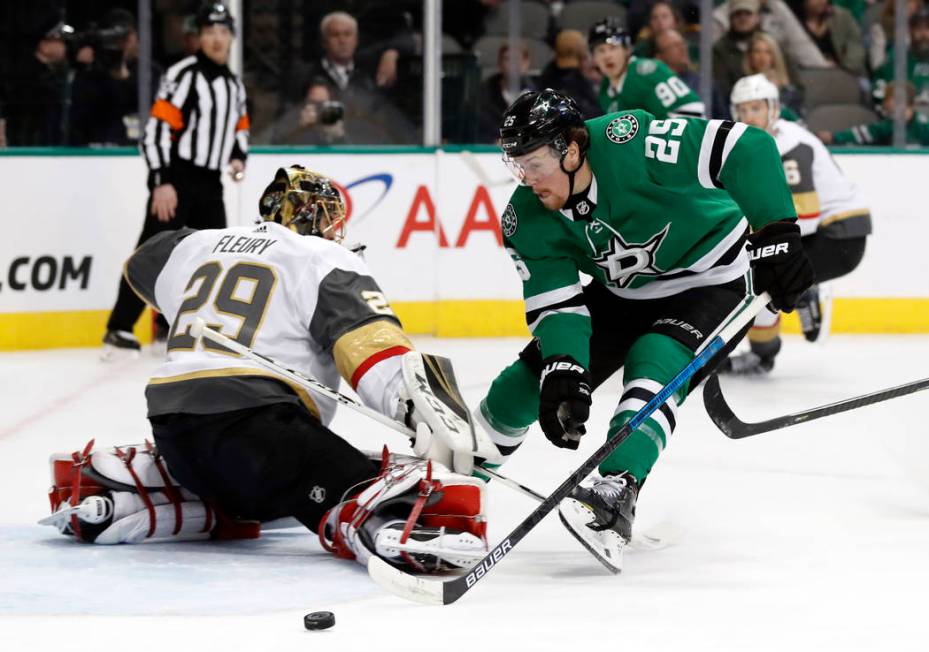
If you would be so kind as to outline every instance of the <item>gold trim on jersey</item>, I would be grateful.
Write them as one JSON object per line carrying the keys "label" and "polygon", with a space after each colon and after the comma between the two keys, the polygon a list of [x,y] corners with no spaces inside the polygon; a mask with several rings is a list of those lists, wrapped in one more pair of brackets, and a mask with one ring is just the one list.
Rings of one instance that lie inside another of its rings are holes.
{"label": "gold trim on jersey", "polygon": [[232,367],[198,371],[172,376],[150,378],[148,385],[164,385],[209,378],[238,377],[260,377],[273,379],[283,383],[289,387],[297,394],[301,401],[314,417],[320,419],[319,409],[310,395],[305,388],[284,377],[265,370],[246,367]]}
{"label": "gold trim on jersey", "polygon": [[755,343],[764,343],[769,342],[777,338],[781,332],[781,321],[779,318],[775,323],[770,326],[763,326],[757,327],[753,326],[748,332],[748,341]]}
{"label": "gold trim on jersey", "polygon": [[801,219],[806,218],[810,218],[819,216],[821,209],[819,197],[817,191],[809,191],[807,192],[801,192],[793,193],[792,197],[795,209],[798,215]]}
{"label": "gold trim on jersey", "polygon": [[350,384],[356,369],[373,355],[393,347],[401,346],[414,350],[414,346],[402,329],[393,322],[385,319],[378,319],[351,330],[342,335],[335,343],[333,350],[333,356],[339,373]]}
{"label": "gold trim on jersey", "polygon": [[870,218],[870,209],[862,208],[860,209],[855,209],[834,214],[823,219],[820,226],[827,226],[832,223],[856,217],[866,217]]}

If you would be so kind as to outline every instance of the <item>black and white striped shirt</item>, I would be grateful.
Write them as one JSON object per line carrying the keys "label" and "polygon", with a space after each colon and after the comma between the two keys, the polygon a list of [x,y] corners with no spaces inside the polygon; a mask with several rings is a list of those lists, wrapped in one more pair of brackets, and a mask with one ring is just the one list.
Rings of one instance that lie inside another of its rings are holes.
{"label": "black and white striped shirt", "polygon": [[145,128],[141,149],[150,171],[149,180],[150,187],[172,182],[171,167],[173,162],[183,160],[201,168],[219,171],[233,158],[245,161],[248,149],[249,119],[246,107],[246,95],[244,85],[225,65],[219,65],[199,52],[180,61],[167,70],[162,79],[158,95]]}

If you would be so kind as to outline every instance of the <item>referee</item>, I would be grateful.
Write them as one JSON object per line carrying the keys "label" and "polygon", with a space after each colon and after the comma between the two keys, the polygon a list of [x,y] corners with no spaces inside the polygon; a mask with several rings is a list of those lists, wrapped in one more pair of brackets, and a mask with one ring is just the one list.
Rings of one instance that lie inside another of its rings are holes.
{"label": "referee", "polygon": [[[243,177],[248,146],[249,120],[246,109],[246,97],[243,82],[228,69],[227,63],[234,31],[233,17],[222,3],[210,2],[201,7],[196,17],[200,40],[200,50],[171,67],[165,74],[145,128],[141,150],[149,169],[148,186],[150,190],[143,227],[137,247],[160,231],[185,227],[204,229],[226,227],[226,219],[220,172],[228,165],[233,179],[239,181]],[[110,360],[124,353],[137,355],[141,345],[132,332],[145,304],[122,278],[116,303],[110,315],[104,340],[103,360]]]}

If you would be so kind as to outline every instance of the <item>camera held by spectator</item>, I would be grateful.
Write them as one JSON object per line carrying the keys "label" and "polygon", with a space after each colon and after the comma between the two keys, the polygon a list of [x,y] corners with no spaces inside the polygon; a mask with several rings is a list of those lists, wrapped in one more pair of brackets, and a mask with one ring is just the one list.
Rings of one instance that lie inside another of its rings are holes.
{"label": "camera held by spectator", "polygon": [[131,32],[135,31],[127,24],[117,24],[107,27],[101,27],[92,22],[86,30],[74,33],[69,40],[69,47],[74,54],[75,60],[93,69],[103,70],[118,78],[124,78],[128,76],[125,57],[126,42]]}

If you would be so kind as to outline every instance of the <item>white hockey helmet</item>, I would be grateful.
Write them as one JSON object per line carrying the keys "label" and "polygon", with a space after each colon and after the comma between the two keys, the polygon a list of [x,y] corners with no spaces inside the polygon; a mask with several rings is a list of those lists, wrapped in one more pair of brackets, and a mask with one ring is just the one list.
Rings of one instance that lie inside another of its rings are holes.
{"label": "white hockey helmet", "polygon": [[779,91],[776,85],[763,74],[760,73],[743,77],[736,82],[732,89],[730,97],[730,108],[733,119],[740,120],[738,106],[744,103],[757,100],[766,100],[768,107],[768,120],[765,128],[770,130],[779,117],[780,111]]}

